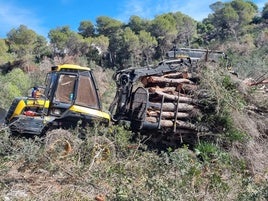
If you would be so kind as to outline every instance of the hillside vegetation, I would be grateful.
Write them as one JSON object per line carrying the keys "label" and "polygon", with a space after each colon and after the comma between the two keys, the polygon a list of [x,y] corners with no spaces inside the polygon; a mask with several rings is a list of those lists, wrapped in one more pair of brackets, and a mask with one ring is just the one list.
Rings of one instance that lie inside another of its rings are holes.
{"label": "hillside vegetation", "polygon": [[[0,68],[2,72],[0,79],[1,90],[0,95],[0,107],[8,109],[12,100],[18,96],[25,96],[32,86],[42,84],[51,66],[64,63],[73,63],[91,67],[94,71],[100,90],[103,107],[107,110],[116,90],[112,75],[114,70],[151,65],[165,58],[165,53],[174,47],[204,48],[223,51],[228,56],[230,63],[227,67],[213,63],[204,63],[202,68],[200,86],[209,93],[214,105],[200,120],[211,128],[211,132],[199,135],[195,142],[191,144],[182,143],[179,147],[166,147],[162,149],[151,146],[147,136],[132,133],[126,125],[113,125],[106,127],[97,124],[85,131],[89,137],[84,141],[79,138],[79,130],[57,130],[59,134],[68,136],[73,148],[58,149],[57,144],[51,146],[48,136],[40,138],[13,137],[5,126],[0,127],[0,200],[96,200],[100,201],[109,200],[221,200],[249,201],[268,200],[268,101],[267,84],[262,84],[249,86],[248,82],[255,83],[268,79],[268,3],[258,14],[258,8],[254,3],[242,0],[235,0],[225,3],[217,2],[211,5],[212,14],[201,22],[196,22],[190,17],[178,12],[159,15],[152,20],[146,20],[133,15],[127,24],[104,16],[98,17],[95,26],[89,21],[81,22],[77,32],[72,31],[68,26],[60,27],[51,30],[48,35],[49,45],[44,37],[37,34],[23,25],[7,33],[7,38],[0,39]],[[109,152],[102,154],[101,150],[109,145]],[[237,75],[230,73],[230,65]]]}
{"label": "hillside vegetation", "polygon": [[[233,79],[231,75],[223,72],[211,71],[205,71],[203,85],[217,95],[217,110],[205,118],[207,124],[215,126],[215,132],[200,137],[199,141],[191,150],[186,144],[177,149],[160,150],[155,148],[151,149],[146,142],[148,138],[144,136],[137,136],[133,139],[133,134],[123,126],[117,126],[88,128],[88,136],[104,136],[109,139],[114,150],[113,157],[106,160],[96,147],[95,141],[90,138],[81,142],[78,130],[70,130],[74,149],[65,154],[66,150],[48,149],[45,139],[41,138],[32,139],[11,137],[8,130],[2,129],[0,143],[0,158],[1,162],[0,173],[1,189],[0,193],[2,200],[112,200],[266,200],[268,187],[267,182],[268,173],[267,169],[268,165],[267,132],[268,119],[267,112],[267,94],[261,94],[252,90],[240,92],[241,82]],[[61,130],[56,133],[68,134],[67,131]]]}

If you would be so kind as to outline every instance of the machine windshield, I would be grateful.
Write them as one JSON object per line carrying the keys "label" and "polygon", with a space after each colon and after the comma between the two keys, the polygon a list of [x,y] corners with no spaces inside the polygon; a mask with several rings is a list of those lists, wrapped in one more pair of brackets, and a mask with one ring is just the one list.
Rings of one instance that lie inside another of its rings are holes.
{"label": "machine windshield", "polygon": [[[73,100],[75,95],[74,92],[76,77],[77,76],[71,75],[62,74],[60,75],[59,76],[57,88],[55,92],[54,101],[56,101],[66,103],[71,103]],[[51,83],[53,82],[52,80]]]}
{"label": "machine windshield", "polygon": [[[54,94],[54,101],[64,103],[71,104],[74,100],[74,104],[86,107],[97,109],[101,108],[100,107],[97,93],[96,88],[92,79],[90,75],[88,74],[83,75],[79,74],[79,80],[78,77],[74,75],[66,74],[60,74],[58,78],[58,82],[57,87]],[[51,76],[50,81],[50,85],[53,85],[53,76]]]}

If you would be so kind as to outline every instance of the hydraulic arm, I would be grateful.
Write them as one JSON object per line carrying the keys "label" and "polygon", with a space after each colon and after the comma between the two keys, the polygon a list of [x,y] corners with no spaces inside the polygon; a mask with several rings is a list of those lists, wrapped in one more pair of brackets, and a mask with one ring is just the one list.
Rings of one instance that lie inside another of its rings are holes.
{"label": "hydraulic arm", "polygon": [[114,75],[114,80],[116,81],[117,87],[116,94],[113,101],[110,106],[109,110],[112,115],[113,121],[128,120],[129,104],[132,96],[133,86],[136,82],[146,76],[161,75],[168,73],[176,72],[180,70],[186,66],[191,66],[191,58],[184,58],[184,59],[164,61],[159,63],[157,67],[132,68],[124,70],[117,71]]}

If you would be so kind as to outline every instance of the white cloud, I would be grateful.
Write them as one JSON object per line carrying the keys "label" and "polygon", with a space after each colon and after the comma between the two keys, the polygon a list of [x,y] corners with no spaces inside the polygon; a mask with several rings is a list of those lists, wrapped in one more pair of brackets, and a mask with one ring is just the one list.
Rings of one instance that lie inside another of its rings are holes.
{"label": "white cloud", "polygon": [[[1,26],[0,33],[0,37],[5,37],[7,33],[8,32],[13,28],[17,28],[22,24],[27,26],[28,28],[33,30],[39,34],[45,36],[47,32],[47,30],[40,25],[41,23],[40,19],[30,10],[29,9],[21,8],[7,2],[0,1],[0,28]],[[6,32],[3,31],[9,30]]]}

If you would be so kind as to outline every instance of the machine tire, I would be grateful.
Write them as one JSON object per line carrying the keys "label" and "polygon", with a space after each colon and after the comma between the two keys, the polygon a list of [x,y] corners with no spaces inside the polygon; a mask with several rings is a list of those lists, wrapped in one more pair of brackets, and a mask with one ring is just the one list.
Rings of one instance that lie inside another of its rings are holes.
{"label": "machine tire", "polygon": [[61,129],[55,129],[50,131],[49,130],[46,134],[45,139],[45,150],[47,154],[51,157],[65,157],[73,153],[77,150],[78,144],[78,140],[72,133],[67,130]]}

